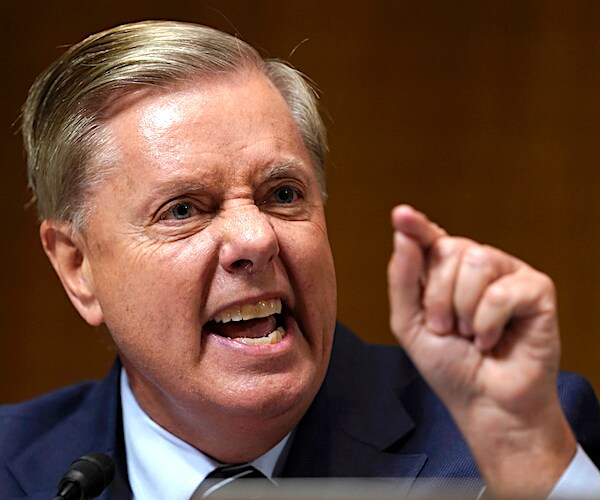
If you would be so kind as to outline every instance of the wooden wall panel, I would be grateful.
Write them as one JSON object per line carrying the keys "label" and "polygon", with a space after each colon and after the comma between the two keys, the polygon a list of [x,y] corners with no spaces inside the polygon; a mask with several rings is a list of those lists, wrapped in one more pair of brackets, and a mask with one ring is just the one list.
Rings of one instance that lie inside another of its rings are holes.
{"label": "wooden wall panel", "polygon": [[380,0],[371,2],[306,0],[238,1],[109,1],[13,2],[0,12],[2,87],[0,94],[1,165],[0,198],[2,241],[0,248],[0,402],[20,400],[82,378],[102,376],[114,356],[105,332],[87,327],[69,304],[40,247],[34,213],[23,208],[28,199],[22,152],[15,122],[29,85],[42,68],[84,35],[122,22],[148,18],[168,18],[202,22],[230,31],[236,30],[268,54],[285,58],[295,50],[291,61],[318,83],[327,115],[331,142],[328,216],[338,275],[340,319],[371,341],[389,342],[385,269],[390,248],[389,209],[398,202],[413,203],[450,231],[502,247],[551,275],[558,285],[564,368],[581,372],[600,388],[600,370],[596,361],[600,350],[600,271],[599,176],[600,80],[598,17],[600,8],[596,2],[537,2],[509,1],[465,2]]}

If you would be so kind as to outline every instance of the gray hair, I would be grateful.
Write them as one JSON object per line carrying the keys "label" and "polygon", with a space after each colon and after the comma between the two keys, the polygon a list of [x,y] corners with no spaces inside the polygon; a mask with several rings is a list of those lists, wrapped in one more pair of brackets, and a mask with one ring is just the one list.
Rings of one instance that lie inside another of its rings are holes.
{"label": "gray hair", "polygon": [[325,168],[327,145],[325,128],[318,111],[317,95],[312,85],[302,74],[286,63],[275,59],[263,59],[253,47],[236,37],[205,26],[171,21],[148,21],[119,26],[90,36],[69,49],[37,78],[30,90],[23,110],[22,129],[28,160],[28,179],[40,220],[49,219],[70,221],[75,229],[83,229],[89,212],[89,197],[110,167],[110,142],[105,129],[105,110],[120,97],[143,87],[157,87],[161,88],[199,76],[239,72],[245,69],[258,69],[272,81],[286,100],[316,169],[323,197],[325,197]]}

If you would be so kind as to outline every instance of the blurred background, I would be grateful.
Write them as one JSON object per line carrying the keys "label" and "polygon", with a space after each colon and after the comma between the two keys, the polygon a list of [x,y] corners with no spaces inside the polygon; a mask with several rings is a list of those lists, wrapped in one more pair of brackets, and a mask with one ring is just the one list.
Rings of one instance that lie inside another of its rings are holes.
{"label": "blurred background", "polygon": [[563,346],[562,368],[583,373],[600,389],[600,317],[600,219],[600,56],[600,3],[593,1],[419,1],[383,0],[359,1],[289,0],[188,1],[146,0],[69,1],[5,0],[0,15],[1,59],[0,126],[1,154],[0,203],[0,403],[21,400],[83,378],[102,377],[115,356],[106,332],[88,327],[72,308],[40,246],[35,214],[25,206],[29,198],[18,121],[20,107],[35,76],[69,46],[91,33],[122,23],[151,18],[184,20],[208,24],[239,35],[268,55],[288,59],[318,83],[330,136],[328,221],[338,275],[340,319],[370,341],[390,343],[385,271],[391,247],[389,211],[398,202],[412,203],[449,231],[500,247],[549,274],[557,283]]}

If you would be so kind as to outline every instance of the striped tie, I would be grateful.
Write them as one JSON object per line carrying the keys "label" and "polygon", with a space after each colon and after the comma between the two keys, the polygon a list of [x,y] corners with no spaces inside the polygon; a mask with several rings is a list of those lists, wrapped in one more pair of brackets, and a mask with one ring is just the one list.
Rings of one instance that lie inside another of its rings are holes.
{"label": "striped tie", "polygon": [[241,479],[253,479],[252,484],[254,491],[257,487],[268,489],[274,487],[274,483],[267,478],[262,473],[252,466],[244,464],[239,465],[227,465],[219,467],[210,473],[194,492],[189,500],[198,500],[206,498],[244,498],[242,485],[245,481],[238,481]]}

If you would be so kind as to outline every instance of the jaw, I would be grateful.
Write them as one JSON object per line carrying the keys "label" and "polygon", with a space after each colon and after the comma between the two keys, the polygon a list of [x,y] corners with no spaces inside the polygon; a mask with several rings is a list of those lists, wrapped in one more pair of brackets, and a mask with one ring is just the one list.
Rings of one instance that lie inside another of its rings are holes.
{"label": "jaw", "polygon": [[[331,332],[307,331],[294,311],[282,304],[280,312],[236,321],[215,321],[222,311],[218,311],[203,327],[198,351],[182,343],[176,350],[180,356],[171,357],[170,362],[164,362],[164,353],[154,353],[155,361],[161,359],[161,364],[149,363],[134,367],[124,361],[129,371],[139,369],[135,375],[130,376],[135,395],[143,409],[160,425],[198,449],[222,461],[233,462],[252,460],[276,444],[296,426],[309,407],[322,382],[328,361],[331,342]],[[278,342],[271,344],[253,345],[225,335],[226,328],[232,328],[251,336],[250,329],[261,329],[265,324],[270,330],[272,323],[282,326],[286,333]],[[223,326],[235,322],[241,326]],[[329,325],[320,325],[326,330]]]}
{"label": "jaw", "polygon": [[[159,387],[139,372],[129,378],[133,391],[140,405],[153,420],[173,434],[210,456],[222,462],[233,463],[251,461],[269,450],[295,428],[309,407],[323,380],[294,319],[288,318],[286,329],[289,333],[282,341],[274,345],[254,347],[215,334],[207,334],[205,352],[194,370],[180,372],[182,376],[168,387]],[[136,370],[124,359],[128,373]]]}

